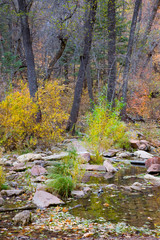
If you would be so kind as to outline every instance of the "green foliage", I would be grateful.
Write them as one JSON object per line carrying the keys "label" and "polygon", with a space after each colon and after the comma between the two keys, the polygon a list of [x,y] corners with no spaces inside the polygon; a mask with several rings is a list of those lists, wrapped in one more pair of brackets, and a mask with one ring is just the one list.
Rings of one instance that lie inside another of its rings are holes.
{"label": "green foliage", "polygon": [[[64,111],[61,106],[61,95],[63,87],[59,86],[56,82],[52,83],[50,81],[44,88],[40,87],[38,91],[38,103],[33,102],[30,96],[29,91],[27,85],[21,84],[20,90],[10,92],[4,101],[0,102],[0,143],[7,149],[22,149],[25,147],[34,147],[38,144],[48,145],[52,142],[62,140],[62,136],[64,128],[64,122],[68,116]],[[38,104],[41,110],[42,116],[42,121],[39,123],[36,122],[36,115],[38,111]]]}
{"label": "green foliage", "polygon": [[110,148],[114,146],[114,147],[127,148],[129,147],[128,137],[128,133],[126,132],[126,128],[125,124],[121,121],[120,122],[119,114],[122,107],[122,104],[118,101],[116,101],[115,106],[114,108],[111,108],[109,104],[106,103],[105,98],[101,97],[98,105],[96,105],[92,113],[89,113],[87,117],[87,121],[88,125],[86,131],[86,135],[85,140],[90,144],[91,144],[95,151],[95,152],[99,152],[101,150],[105,150]]}
{"label": "green foliage", "polygon": [[69,152],[68,156],[64,159],[62,163],[56,163],[53,168],[50,169],[50,173],[48,177],[50,180],[47,185],[49,191],[58,193],[58,194],[64,198],[66,198],[70,195],[72,190],[76,187],[77,184],[79,179],[82,177],[83,173],[83,172],[79,167],[81,163],[81,160],[78,156],[75,150],[73,150]]}
{"label": "green foliage", "polygon": [[4,188],[3,187],[5,182],[5,175],[1,166],[0,167],[0,190]]}

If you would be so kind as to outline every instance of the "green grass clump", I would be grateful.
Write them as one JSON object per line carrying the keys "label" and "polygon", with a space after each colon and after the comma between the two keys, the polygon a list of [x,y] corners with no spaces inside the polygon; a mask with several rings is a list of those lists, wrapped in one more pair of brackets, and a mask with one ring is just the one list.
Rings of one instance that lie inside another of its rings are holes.
{"label": "green grass clump", "polygon": [[0,167],[0,190],[4,188],[3,187],[5,182],[5,175],[1,166]]}
{"label": "green grass clump", "polygon": [[127,129],[125,123],[120,120],[119,114],[122,107],[122,105],[120,102],[116,101],[116,107],[112,108],[108,105],[104,99],[100,99],[99,104],[95,106],[93,112],[89,113],[87,117],[87,123],[86,135],[85,139],[93,148],[95,152],[106,150],[112,147],[117,148],[121,148],[128,149],[129,147],[129,143]]}
{"label": "green grass clump", "polygon": [[81,160],[78,156],[75,150],[71,151],[70,151],[68,156],[64,159],[62,163],[56,163],[50,170],[48,177],[50,179],[47,185],[47,187],[50,192],[54,192],[64,198],[68,198],[70,196],[71,192],[76,186],[80,178],[82,177],[83,173],[83,172],[79,167],[81,163]]}

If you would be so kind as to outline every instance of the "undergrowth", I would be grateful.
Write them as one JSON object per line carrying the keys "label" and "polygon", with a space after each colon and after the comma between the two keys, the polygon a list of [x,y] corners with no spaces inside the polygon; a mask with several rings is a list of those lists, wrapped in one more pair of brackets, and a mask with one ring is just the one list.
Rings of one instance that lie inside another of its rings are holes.
{"label": "undergrowth", "polygon": [[80,169],[80,164],[82,163],[82,159],[78,157],[78,156],[75,150],[71,150],[73,151],[70,151],[67,157],[60,163],[56,163],[50,170],[50,172],[48,176],[49,182],[47,183],[47,187],[50,192],[54,192],[58,194],[62,197],[64,198],[68,198],[69,195],[70,197],[71,192],[77,185],[79,181],[83,176],[84,175],[84,171]]}
{"label": "undergrowth", "polygon": [[99,102],[94,108],[93,112],[90,112],[87,116],[87,124],[85,141],[87,141],[92,147],[96,153],[101,151],[106,150],[112,147],[117,148],[123,148],[128,149],[130,145],[129,144],[127,129],[126,125],[120,119],[119,114],[122,107],[122,104],[118,101],[116,101],[115,106],[114,108],[111,108],[109,104],[107,104],[105,99],[104,98],[100,98]]}
{"label": "undergrowth", "polygon": [[[52,142],[62,140],[62,137],[64,129],[64,122],[68,117],[61,105],[61,95],[63,88],[62,86],[59,86],[57,82],[48,82],[45,87],[39,87],[38,94],[38,103],[33,102],[30,97],[28,87],[21,82],[20,90],[10,92],[2,102],[0,102],[0,144],[4,146],[6,150],[7,149],[13,150],[14,149],[22,149],[26,147],[34,147],[38,144],[48,145]],[[36,122],[36,115],[38,111],[38,107],[39,105],[41,110],[42,116],[42,121],[39,123]]]}
{"label": "undergrowth", "polygon": [[0,166],[0,190],[3,189],[5,182],[5,174],[2,168],[2,166]]}

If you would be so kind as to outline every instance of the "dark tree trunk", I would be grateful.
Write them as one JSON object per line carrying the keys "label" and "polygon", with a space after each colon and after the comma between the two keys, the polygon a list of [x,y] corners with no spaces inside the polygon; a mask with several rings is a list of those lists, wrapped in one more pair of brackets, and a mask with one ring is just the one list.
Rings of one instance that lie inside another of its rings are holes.
{"label": "dark tree trunk", "polygon": [[[27,74],[29,86],[30,95],[33,100],[37,102],[37,98],[36,94],[38,90],[38,86],[37,81],[35,67],[33,51],[29,25],[28,20],[28,11],[30,10],[27,10],[29,6],[29,4],[27,4],[25,0],[18,0],[19,9],[21,22],[21,27],[23,42],[25,53],[27,68]],[[42,121],[41,120],[41,112],[39,106],[38,107],[39,109],[37,113],[36,120],[38,122]]]}
{"label": "dark tree trunk", "polygon": [[107,99],[109,103],[113,102],[115,94],[116,76],[116,28],[115,30],[116,22],[116,5],[115,0],[109,0],[108,3],[108,80]]}
{"label": "dark tree trunk", "polygon": [[122,120],[125,120],[126,111],[127,95],[128,81],[130,65],[131,58],[133,46],[134,40],[135,31],[137,22],[138,15],[141,3],[142,3],[142,0],[136,0],[132,20],[129,39],[128,45],[127,52],[125,59],[125,62],[123,76],[123,84],[122,95],[124,106],[122,109],[121,114]]}
{"label": "dark tree trunk", "polygon": [[53,71],[53,69],[55,65],[62,55],[64,51],[69,37],[68,36],[64,38],[65,37],[59,36],[59,40],[61,41],[60,47],[55,55],[49,64],[49,65],[46,76],[45,77],[44,81],[49,80]]}
{"label": "dark tree trunk", "polygon": [[29,89],[31,97],[34,98],[38,89],[37,81],[36,76],[34,58],[33,51],[29,25],[28,21],[28,17],[27,4],[25,0],[18,0],[19,9],[20,13],[21,24],[21,28],[23,40],[23,42],[25,53],[27,68],[27,73],[29,85]]}
{"label": "dark tree trunk", "polygon": [[77,121],[79,110],[81,98],[82,91],[85,74],[88,62],[89,62],[89,58],[92,40],[93,29],[95,21],[96,12],[97,6],[97,0],[87,0],[86,3],[87,8],[89,3],[90,4],[88,14],[87,14],[84,26],[85,33],[84,42],[84,47],[82,56],[80,58],[80,66],[79,70],[78,75],[76,86],[75,88],[74,99],[71,111],[70,116],[68,121],[66,130],[69,131],[73,130],[72,131],[72,134],[74,134],[75,129],[75,125]]}
{"label": "dark tree trunk", "polygon": [[86,73],[87,83],[88,89],[88,93],[90,101],[90,107],[92,111],[94,107],[94,101],[92,87],[91,71],[90,66],[90,61],[87,65]]}

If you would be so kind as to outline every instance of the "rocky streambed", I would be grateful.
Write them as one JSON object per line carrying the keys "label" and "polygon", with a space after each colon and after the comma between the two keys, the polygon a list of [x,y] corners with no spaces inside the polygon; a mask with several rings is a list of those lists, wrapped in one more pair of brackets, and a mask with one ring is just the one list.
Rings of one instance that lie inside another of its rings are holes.
{"label": "rocky streambed", "polygon": [[[65,201],[57,197],[46,192],[45,189],[46,176],[48,168],[56,161],[60,161],[69,153],[63,152],[54,155],[52,152],[41,152],[31,153],[19,156],[13,155],[4,155],[1,159],[1,164],[7,173],[7,182],[10,189],[1,191],[0,198],[0,239],[64,239],[114,239],[114,236],[119,236],[125,234],[130,236],[136,233],[154,235],[153,239],[157,239],[160,233],[159,229],[160,223],[159,219],[160,201],[160,191],[159,186],[160,178],[151,176],[150,174],[146,175],[146,168],[143,167],[147,156],[152,157],[148,152],[140,150],[139,154],[144,154],[145,158],[141,156],[137,156],[123,151],[117,152],[115,157],[113,153],[109,156],[105,153],[104,165],[94,165],[89,163],[90,155],[88,151],[78,142],[74,140],[74,145],[77,149],[79,154],[84,158],[86,162],[81,168],[85,168],[86,171],[79,189],[72,192],[72,197]],[[130,163],[139,164],[139,166],[132,166]],[[137,236],[136,240],[141,236]]]}

